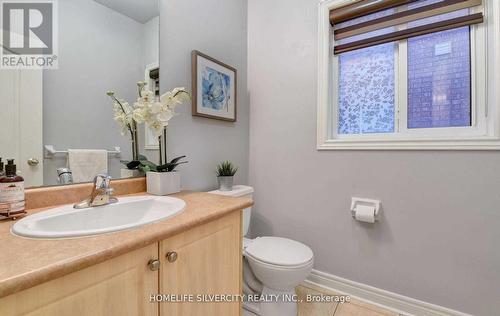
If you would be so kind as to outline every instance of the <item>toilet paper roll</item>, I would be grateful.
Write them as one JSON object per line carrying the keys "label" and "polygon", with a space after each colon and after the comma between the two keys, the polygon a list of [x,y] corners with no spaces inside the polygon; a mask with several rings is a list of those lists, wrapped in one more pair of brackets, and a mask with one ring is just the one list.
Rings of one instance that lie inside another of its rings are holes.
{"label": "toilet paper roll", "polygon": [[356,220],[363,222],[371,223],[375,223],[375,207],[373,206],[358,205],[356,208],[355,217]]}

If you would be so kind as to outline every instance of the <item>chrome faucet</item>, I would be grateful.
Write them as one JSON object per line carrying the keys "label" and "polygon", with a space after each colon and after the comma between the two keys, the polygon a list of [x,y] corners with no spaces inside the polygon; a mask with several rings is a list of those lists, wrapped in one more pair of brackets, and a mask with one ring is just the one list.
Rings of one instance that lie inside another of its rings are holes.
{"label": "chrome faucet", "polygon": [[106,174],[98,174],[94,179],[94,185],[93,190],[91,194],[88,198],[81,202],[74,205],[74,209],[82,209],[100,206],[106,205],[118,202],[117,198],[113,196],[114,189],[110,187],[110,183],[111,177]]}

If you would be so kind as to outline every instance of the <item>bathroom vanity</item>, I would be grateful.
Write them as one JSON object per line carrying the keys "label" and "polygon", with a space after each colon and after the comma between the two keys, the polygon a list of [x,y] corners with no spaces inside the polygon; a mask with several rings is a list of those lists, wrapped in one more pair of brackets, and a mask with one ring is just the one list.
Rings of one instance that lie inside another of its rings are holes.
{"label": "bathroom vanity", "polygon": [[[0,222],[0,315],[170,315],[240,315],[241,302],[207,302],[199,300],[212,300],[208,295],[239,295],[241,291],[242,252],[241,210],[253,204],[249,199],[224,197],[203,193],[182,193],[174,196],[186,201],[186,208],[182,213],[170,219],[127,231],[82,238],[50,240],[30,239],[15,236],[10,233],[11,222]],[[32,213],[41,212],[44,208],[28,211]]]}

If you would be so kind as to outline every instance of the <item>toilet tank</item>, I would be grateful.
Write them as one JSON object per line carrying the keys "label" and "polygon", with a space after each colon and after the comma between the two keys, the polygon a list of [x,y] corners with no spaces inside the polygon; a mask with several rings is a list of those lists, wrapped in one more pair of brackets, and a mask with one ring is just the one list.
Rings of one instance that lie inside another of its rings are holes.
{"label": "toilet tank", "polygon": [[[238,185],[234,185],[232,191],[224,191],[216,190],[208,192],[208,193],[234,197],[247,197],[253,200],[253,194],[254,190],[251,186]],[[247,235],[249,228],[251,216],[251,207],[250,207],[243,210],[243,236]]]}

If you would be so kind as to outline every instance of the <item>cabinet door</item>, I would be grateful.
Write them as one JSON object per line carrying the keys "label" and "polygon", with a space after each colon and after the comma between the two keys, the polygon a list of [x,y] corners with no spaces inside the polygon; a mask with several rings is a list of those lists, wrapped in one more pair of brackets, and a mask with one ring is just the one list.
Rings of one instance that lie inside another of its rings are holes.
{"label": "cabinet door", "polygon": [[5,316],[17,315],[44,316],[66,315],[91,316],[122,316],[126,315],[135,316],[139,315],[158,316],[158,304],[150,303],[150,294],[157,293],[159,272],[149,270],[148,265],[149,259],[158,259],[158,243],[146,247],[82,270],[0,299],[0,315]]}
{"label": "cabinet door", "polygon": [[[160,243],[160,255],[162,262],[162,266],[160,270],[160,293],[167,295],[176,295],[179,299],[183,295],[192,295],[194,301],[190,303],[190,299],[185,299],[181,302],[160,302],[160,316],[174,316],[201,315],[205,316],[240,315],[241,311],[241,302],[237,301],[224,303],[210,302],[199,302],[199,295],[240,295],[242,279],[242,249],[241,212],[234,212],[218,220],[202,225],[184,233],[175,236]],[[176,253],[170,256],[170,262],[168,258],[168,254]]]}

